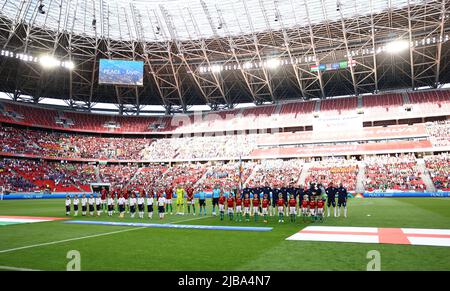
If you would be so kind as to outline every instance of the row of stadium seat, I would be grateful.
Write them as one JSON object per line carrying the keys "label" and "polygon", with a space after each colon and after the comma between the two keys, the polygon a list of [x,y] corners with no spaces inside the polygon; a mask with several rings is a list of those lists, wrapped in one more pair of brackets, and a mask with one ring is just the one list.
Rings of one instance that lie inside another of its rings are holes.
{"label": "row of stadium seat", "polygon": [[[196,132],[272,128],[276,126],[293,126],[295,122],[303,122],[312,120],[312,114],[315,109],[316,100],[305,102],[288,103],[277,105],[265,105],[257,107],[232,110],[202,114],[203,118],[199,121],[192,115],[160,116],[162,117],[148,116],[143,117],[103,115],[54,110],[8,102],[2,102],[0,113],[0,122],[20,124],[24,125],[78,131],[128,134],[133,133],[168,132]],[[397,119],[399,113],[404,113],[403,105],[411,105],[415,111],[424,114],[435,114],[442,111],[444,116],[450,109],[450,90],[433,90],[435,91],[411,92],[405,93],[409,100],[409,104],[404,104],[403,96],[399,93],[391,93],[378,95],[362,96],[362,109],[366,118],[378,118],[382,112],[386,119]],[[347,97],[321,100],[319,113],[327,115],[338,115],[356,111],[358,107],[358,97]]]}
{"label": "row of stadium seat", "polygon": [[[331,182],[337,184],[342,183],[350,191],[354,191],[356,186],[359,168],[358,161],[334,158],[308,162],[304,159],[284,160],[264,160],[259,163],[253,162],[211,163],[181,163],[171,166],[156,164],[141,166],[137,164],[119,164],[97,165],[85,163],[66,163],[37,160],[2,158],[0,162],[0,185],[12,192],[19,192],[42,191],[46,189],[53,192],[90,192],[90,184],[97,182],[110,183],[114,189],[130,189],[134,190],[147,189],[151,187],[163,187],[189,183],[196,188],[201,187],[209,191],[216,185],[226,188],[236,187],[242,182],[242,186],[260,186],[287,187],[291,185],[307,185],[311,182],[327,185]],[[393,156],[382,155],[366,157],[363,161],[366,165],[363,184],[366,191],[423,191],[427,189],[421,177],[426,174],[419,171],[416,159],[411,153]],[[450,158],[448,154],[425,157],[425,164],[432,180],[437,190],[449,191],[449,172]]]}
{"label": "row of stadium seat", "polygon": [[[104,137],[26,129],[7,126],[0,126],[0,152],[4,155],[25,155],[49,158],[63,158],[83,161],[92,160],[135,161],[139,160],[152,161],[171,161],[175,159],[179,161],[220,159],[225,160],[236,159],[240,157],[257,156],[259,152],[268,155],[270,151],[280,153],[297,150],[296,148],[288,147],[270,150],[263,147],[287,144],[301,146],[300,152],[308,153],[324,150],[331,150],[329,146],[333,146],[335,150],[347,145],[365,145],[359,141],[381,140],[420,139],[427,138],[433,147],[450,147],[450,121],[438,121],[433,123],[417,124],[410,126],[402,125],[387,127],[369,127],[357,132],[343,131],[323,134],[310,132],[234,135],[152,139],[141,138]],[[375,144],[366,144],[364,147],[376,150]],[[400,146],[413,142],[404,141],[396,143]],[[397,144],[390,142],[389,145],[393,150]],[[328,147],[319,145],[328,142]]]}

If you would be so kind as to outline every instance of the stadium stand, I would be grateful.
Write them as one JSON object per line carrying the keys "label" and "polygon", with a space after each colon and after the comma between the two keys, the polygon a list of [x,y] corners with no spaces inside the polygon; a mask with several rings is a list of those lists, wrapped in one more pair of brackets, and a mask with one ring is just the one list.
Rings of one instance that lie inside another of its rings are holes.
{"label": "stadium stand", "polygon": [[[208,191],[212,191],[215,185],[228,189],[238,186],[241,182],[241,180],[243,184],[248,178],[253,170],[255,163],[251,162],[242,163],[238,162],[223,163],[219,162],[209,166],[205,174],[205,179],[201,183],[204,188]],[[239,173],[239,169],[242,165],[242,176],[240,177]]]}
{"label": "stadium stand", "polygon": [[352,159],[348,160],[344,158],[328,158],[321,161],[316,162],[309,168],[308,175],[305,180],[305,184],[316,183],[320,183],[326,187],[332,182],[333,182],[335,186],[341,183],[350,191],[354,191],[356,186],[356,179],[358,168],[357,161]]}
{"label": "stadium stand", "polygon": [[422,173],[418,171],[417,162],[413,154],[400,154],[402,155],[391,156],[387,155],[371,156],[365,158],[366,166],[365,170],[366,174],[365,188],[369,191],[379,190],[384,191],[421,191],[425,190],[425,186],[421,177]]}
{"label": "stadium stand", "polygon": [[[36,107],[32,105],[1,101],[0,122],[10,123],[71,131],[99,133],[139,134],[148,133],[184,133],[271,128],[279,126],[311,125],[313,117],[316,101],[291,102],[278,105],[266,105],[257,107],[205,113],[198,114],[198,118],[194,118],[194,114],[176,114],[172,116],[120,116],[93,114]],[[415,113],[421,115],[448,115],[450,108],[450,90],[431,90],[406,93],[411,104],[404,104],[402,93],[388,93],[376,95],[362,95],[362,108],[365,120],[385,118],[386,119],[397,118],[400,113],[405,114],[404,105],[412,105]],[[320,111],[328,115],[341,115],[345,113],[357,112],[358,98],[354,97],[325,99],[320,102]],[[109,122],[118,127],[105,127]],[[57,122],[65,119],[70,122]]]}
{"label": "stadium stand", "polygon": [[450,145],[450,123],[447,119],[446,121],[430,122],[426,123],[426,128],[429,135],[429,138],[431,142],[435,147],[448,146]]}
{"label": "stadium stand", "polygon": [[285,161],[278,159],[274,159],[272,160],[262,160],[260,165],[256,165],[254,173],[247,183],[247,187],[255,187],[269,185],[273,185],[273,187],[282,187],[287,186],[292,184],[297,185],[299,181],[302,170],[302,166],[305,160],[301,159],[296,159]]}
{"label": "stadium stand", "polygon": [[450,155],[447,153],[438,155],[425,157],[425,163],[435,187],[439,191],[450,191]]}
{"label": "stadium stand", "polygon": [[347,112],[354,110],[357,108],[357,102],[358,102],[356,97],[350,97],[348,98],[340,98],[326,99],[321,101],[320,106],[320,111],[322,112],[326,112],[327,114],[336,115],[340,115]]}

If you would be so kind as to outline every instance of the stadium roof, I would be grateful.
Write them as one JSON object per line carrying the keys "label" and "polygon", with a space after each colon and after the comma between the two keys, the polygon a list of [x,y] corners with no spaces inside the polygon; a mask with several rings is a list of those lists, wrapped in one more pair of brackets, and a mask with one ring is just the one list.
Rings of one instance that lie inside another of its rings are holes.
{"label": "stadium roof", "polygon": [[[316,0],[223,0],[219,1],[195,0],[144,1],[118,0],[0,0],[0,46],[3,50],[0,59],[0,90],[11,94],[12,98],[19,100],[28,94],[36,102],[45,97],[65,99],[67,103],[89,109],[97,102],[117,103],[136,110],[144,104],[160,104],[171,110],[185,109],[194,104],[208,104],[214,109],[233,107],[236,103],[253,102],[257,104],[294,99],[322,98],[339,95],[356,95],[390,89],[403,88],[413,89],[424,86],[435,87],[450,80],[449,69],[449,1],[379,0],[366,1]],[[98,60],[102,58],[143,60],[145,64],[144,87],[98,85]],[[48,71],[35,62],[41,54],[49,54],[64,62],[74,62],[73,71],[62,67]]]}
{"label": "stadium roof", "polygon": [[[103,0],[99,1],[83,0],[42,1],[46,14],[33,14],[41,2],[37,0],[29,1],[3,1],[2,10],[4,14],[13,18],[17,17],[26,22],[36,26],[59,30],[63,24],[68,22],[71,32],[91,36],[97,35],[118,40],[133,40],[158,41],[179,40],[183,41],[248,34],[293,27],[339,20],[341,16],[347,18],[381,12],[387,9],[395,9],[422,2],[417,0],[374,0],[370,1],[364,0],[343,1],[329,0],[307,0],[303,1],[287,0],[168,0]],[[23,5],[30,5],[27,9],[21,11]],[[94,18],[99,25],[92,26]],[[274,21],[277,17],[281,21]],[[339,4],[341,9],[336,9]]]}

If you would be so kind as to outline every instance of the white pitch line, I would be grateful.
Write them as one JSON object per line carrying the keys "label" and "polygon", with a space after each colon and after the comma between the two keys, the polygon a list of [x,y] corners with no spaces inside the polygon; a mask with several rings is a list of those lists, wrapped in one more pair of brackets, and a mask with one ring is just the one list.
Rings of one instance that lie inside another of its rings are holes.
{"label": "white pitch line", "polygon": [[42,271],[40,270],[34,269],[22,268],[7,266],[0,266],[0,269],[4,270],[19,271]]}
{"label": "white pitch line", "polygon": [[[78,240],[109,235],[119,233],[136,230],[142,229],[147,227],[132,227],[134,228],[130,228],[122,230],[111,232],[98,234],[87,236],[68,239],[63,240],[44,243],[26,246],[15,248],[3,250],[0,250],[0,253],[5,253],[19,250],[26,249],[43,246],[56,244],[61,243]],[[201,219],[208,217],[206,216],[202,217],[200,217],[173,222],[171,223],[176,223],[189,221]],[[171,224],[169,223],[163,223],[166,224]]]}
{"label": "white pitch line", "polygon": [[197,220],[205,218],[207,218],[207,216],[202,216],[204,217],[198,217],[190,219],[188,219],[177,221],[170,223],[165,223],[163,224],[168,224],[177,223],[190,221]]}
{"label": "white pitch line", "polygon": [[112,232],[98,234],[87,236],[80,237],[68,239],[57,241],[50,242],[32,245],[15,248],[12,249],[0,250],[0,253],[12,252],[13,251],[31,248],[43,246],[56,244],[61,243],[78,240],[96,237],[114,234],[119,233],[136,230],[140,229],[145,227],[133,228],[135,227]]}

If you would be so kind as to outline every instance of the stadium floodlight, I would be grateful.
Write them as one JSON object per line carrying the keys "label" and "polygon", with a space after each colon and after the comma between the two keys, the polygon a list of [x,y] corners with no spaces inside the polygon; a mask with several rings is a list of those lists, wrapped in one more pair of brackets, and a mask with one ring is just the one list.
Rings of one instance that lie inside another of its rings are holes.
{"label": "stadium floodlight", "polygon": [[280,64],[280,60],[276,58],[272,58],[274,59],[268,59],[266,65],[269,69],[276,69]]}
{"label": "stadium floodlight", "polygon": [[406,50],[408,48],[409,48],[410,43],[408,41],[404,40],[395,40],[386,44],[385,49],[386,52],[393,54]]}
{"label": "stadium floodlight", "polygon": [[221,65],[212,65],[211,68],[211,72],[214,73],[220,73],[222,70],[223,69]]}
{"label": "stadium floodlight", "polygon": [[75,64],[71,61],[65,61],[67,62],[63,62],[63,67],[68,68],[66,69],[73,70],[75,68]]}
{"label": "stadium floodlight", "polygon": [[243,64],[243,68],[245,69],[249,69],[253,67],[253,66],[252,62],[248,62],[250,61],[246,62]]}
{"label": "stadium floodlight", "polygon": [[48,69],[50,69],[56,67],[60,65],[60,61],[59,61],[55,58],[53,56],[47,55],[42,55],[39,60],[41,65],[45,68]]}

